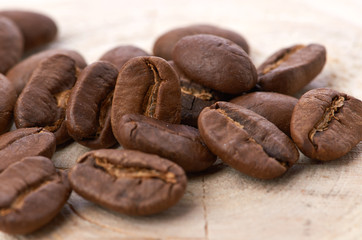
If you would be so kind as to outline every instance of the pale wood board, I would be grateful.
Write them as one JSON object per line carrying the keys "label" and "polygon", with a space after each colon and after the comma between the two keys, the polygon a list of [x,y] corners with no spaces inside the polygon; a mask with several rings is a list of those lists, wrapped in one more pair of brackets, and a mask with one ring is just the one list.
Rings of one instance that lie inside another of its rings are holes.
{"label": "pale wood board", "polygon": [[[177,205],[162,213],[146,217],[130,217],[109,211],[83,199],[74,193],[58,216],[53,221],[37,232],[26,236],[13,236],[0,233],[0,239],[6,240],[15,239],[130,239],[271,239],[362,239],[362,195],[361,191],[362,175],[362,143],[344,157],[328,163],[319,163],[302,156],[298,164],[282,177],[271,181],[256,180],[242,174],[223,164],[219,164],[206,174],[190,176],[186,193]],[[244,1],[235,0],[211,1],[159,1],[134,0],[130,1],[50,0],[0,0],[0,8],[20,8],[41,11],[53,17],[59,26],[59,38],[47,48],[60,47],[74,49],[82,53],[89,63],[97,60],[104,52],[117,45],[124,44],[132,44],[151,52],[153,43],[158,36],[171,28],[199,22],[214,24],[232,29],[244,35],[251,45],[251,57],[257,67],[268,56],[278,49],[298,43],[318,42],[325,45],[328,51],[328,62],[322,73],[302,91],[317,87],[330,87],[362,99],[362,2],[358,0],[333,1],[295,0],[288,1],[276,0],[270,1],[266,0]],[[75,164],[77,157],[89,149],[74,143],[57,152],[52,159],[58,168],[68,168]]]}

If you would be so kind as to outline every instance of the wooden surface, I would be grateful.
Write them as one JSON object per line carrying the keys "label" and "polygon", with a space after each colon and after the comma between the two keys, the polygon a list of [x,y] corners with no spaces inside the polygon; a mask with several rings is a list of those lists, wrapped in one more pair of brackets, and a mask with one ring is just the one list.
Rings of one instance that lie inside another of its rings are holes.
{"label": "wooden surface", "polygon": [[[344,157],[328,163],[321,163],[301,157],[300,162],[281,178],[270,181],[255,180],[240,173],[223,164],[218,164],[205,174],[190,176],[185,196],[177,205],[158,215],[145,217],[129,217],[109,211],[83,199],[74,192],[59,215],[49,224],[42,229],[28,236],[13,236],[0,233],[0,239],[177,239],[329,239],[362,239],[362,143]],[[201,22],[215,24],[232,29],[244,35],[251,45],[251,57],[257,66],[269,55],[280,48],[295,44],[316,42],[326,45],[328,52],[328,62],[322,73],[304,91],[316,87],[332,87],[362,100],[362,3],[358,0],[333,1],[297,0],[286,1],[278,0],[266,0],[244,1],[237,0],[209,1],[159,1],[133,0],[129,1],[51,0],[0,0],[0,8],[23,8],[41,11],[50,15],[56,20],[60,30],[58,40],[48,48],[63,47],[80,51],[90,63],[96,60],[106,51],[119,44],[132,44],[151,52],[152,46],[157,36],[174,27]],[[74,143],[66,148],[58,151],[53,158],[57,168],[68,168],[72,166],[79,155],[89,150]]]}

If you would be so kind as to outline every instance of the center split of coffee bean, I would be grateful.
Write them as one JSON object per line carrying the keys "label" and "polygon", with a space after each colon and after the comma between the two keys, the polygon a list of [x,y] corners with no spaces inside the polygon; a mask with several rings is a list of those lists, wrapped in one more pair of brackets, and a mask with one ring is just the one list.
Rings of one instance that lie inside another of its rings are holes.
{"label": "center split of coffee bean", "polygon": [[154,82],[149,88],[146,94],[144,101],[143,107],[144,111],[144,115],[151,117],[154,117],[156,110],[157,100],[158,90],[163,79],[162,80],[157,69],[151,62],[147,61],[146,62],[147,66],[149,67],[153,74],[153,78]]}

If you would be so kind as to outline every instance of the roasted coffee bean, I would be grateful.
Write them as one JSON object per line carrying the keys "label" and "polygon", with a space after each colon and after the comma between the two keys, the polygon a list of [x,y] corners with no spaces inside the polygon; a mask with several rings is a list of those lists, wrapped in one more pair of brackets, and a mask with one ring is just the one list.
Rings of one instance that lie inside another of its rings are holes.
{"label": "roasted coffee bean", "polygon": [[56,147],[56,142],[54,134],[41,128],[22,128],[4,134],[0,136],[0,173],[9,166],[25,157],[32,156],[43,156],[51,158],[55,151]]}
{"label": "roasted coffee bean", "polygon": [[130,45],[125,45],[123,46],[119,46],[112,49],[108,51],[103,55],[101,56],[100,60],[109,62],[113,64],[117,67],[119,71],[125,63],[129,60],[134,57],[143,56],[149,56],[149,54],[143,50],[137,47]]}
{"label": "roasted coffee bean", "polygon": [[103,149],[89,152],[78,159],[77,165],[72,168],[69,174],[69,179],[72,187],[78,194],[87,199],[100,205],[118,212],[131,215],[148,215],[157,213],[166,209],[177,203],[184,193],[187,181],[185,174],[181,167],[170,161],[154,155],[131,150]]}
{"label": "roasted coffee bean", "polygon": [[9,80],[11,81],[15,88],[18,95],[19,95],[26,84],[30,78],[33,72],[40,62],[45,59],[54,55],[59,54],[67,55],[68,56],[75,60],[77,67],[83,68],[87,65],[83,57],[77,52],[72,50],[62,49],[52,49],[50,50],[43,51],[36,54],[32,55],[18,63],[9,70],[6,75]]}
{"label": "roasted coffee bean", "polygon": [[274,124],[282,131],[290,137],[290,123],[292,114],[294,107],[298,101],[298,99],[287,95],[271,92],[255,92],[247,94],[234,98],[230,102],[241,106],[251,110],[262,116]]}
{"label": "roasted coffee bean", "polygon": [[252,111],[232,103],[222,102],[218,102],[204,109],[199,116],[199,126],[200,134],[211,151],[232,167],[250,176],[263,179],[271,179],[280,176],[288,170],[299,158],[299,153],[292,141],[281,131],[273,124],[261,116]]}
{"label": "roasted coffee bean", "polygon": [[293,95],[300,90],[315,78],[322,70],[326,61],[326,50],[324,46],[317,44],[311,44],[306,46],[302,45],[296,45],[282,49],[270,56],[258,69],[258,83],[262,91],[266,91],[277,92],[289,95]]}
{"label": "roasted coffee bean", "polygon": [[75,85],[70,95],[67,106],[66,115],[66,123],[68,132],[73,139],[85,146],[92,148],[107,148],[112,146],[117,142],[113,135],[111,125],[111,106],[115,84],[118,74],[118,70],[111,63],[99,61],[88,66],[81,72]]}
{"label": "roasted coffee bean", "polygon": [[57,172],[53,164],[49,159],[42,156],[35,156],[31,157],[27,157],[9,166],[0,173],[0,230],[12,234],[26,234],[35,231],[47,223],[55,217],[64,205],[70,195],[71,189],[65,173]]}
{"label": "roasted coffee bean", "polygon": [[212,165],[217,157],[210,152],[201,138],[198,130],[190,126],[166,123],[160,120],[154,119],[142,115],[128,114],[122,117],[119,124],[120,125],[119,132],[117,134],[120,138],[120,143],[124,148],[138,150],[143,152],[155,154],[168,159],[176,163],[188,172],[196,172],[204,170]]}
{"label": "roasted coffee bean", "polygon": [[54,21],[49,17],[39,13],[29,11],[13,10],[8,10],[6,11],[0,11],[0,16],[4,16],[10,19],[17,25],[21,32],[24,38],[24,49],[25,51],[33,48],[41,46],[52,41],[56,37],[57,31],[57,27]]}
{"label": "roasted coffee bean", "polygon": [[135,57],[127,62],[123,67],[119,73],[116,85],[112,105],[111,116],[112,130],[118,141],[117,131],[118,132],[120,118],[125,114],[130,113],[142,114],[154,118],[166,121],[172,123],[180,123],[181,101],[181,95],[180,86],[176,72],[166,61],[158,57]]}
{"label": "roasted coffee bean", "polygon": [[173,59],[175,63],[181,70],[187,76],[194,81],[206,87],[222,92],[232,94],[239,94],[249,90],[254,87],[257,81],[257,75],[256,70],[251,60],[244,50],[234,43],[226,39],[212,35],[202,34],[197,35],[187,36],[178,41],[174,48],[173,55]]}
{"label": "roasted coffee bean", "polygon": [[20,60],[23,53],[23,41],[24,43],[23,37],[19,29],[14,22],[9,19],[5,17],[0,17],[0,73],[5,73]]}
{"label": "roasted coffee bean", "polygon": [[15,105],[14,116],[15,123],[17,128],[34,127],[42,127],[54,133],[56,138],[57,144],[63,143],[70,139],[67,130],[65,122],[65,111],[71,90],[76,80],[77,71],[75,61],[66,55],[57,54],[50,57],[41,62],[37,68],[34,71],[28,83],[20,95]]}
{"label": "roasted coffee bean", "polygon": [[5,132],[7,132],[10,128],[12,124],[13,114],[13,110],[17,97],[14,87],[6,77],[0,73],[0,135]]}
{"label": "roasted coffee bean", "polygon": [[294,108],[291,120],[291,135],[298,148],[307,156],[311,158],[326,161],[332,160],[341,157],[347,153],[362,140],[362,102],[356,98],[332,89],[321,88],[309,91],[302,96]]}
{"label": "roasted coffee bean", "polygon": [[247,53],[249,53],[249,47],[247,42],[244,37],[237,33],[233,31],[215,26],[211,25],[201,24],[193,25],[174,29],[167,32],[160,36],[156,41],[153,48],[154,55],[159,56],[167,60],[172,60],[172,52],[175,45],[180,39],[186,36],[194,35],[199,34],[210,34],[214,35],[228,39],[238,45]]}

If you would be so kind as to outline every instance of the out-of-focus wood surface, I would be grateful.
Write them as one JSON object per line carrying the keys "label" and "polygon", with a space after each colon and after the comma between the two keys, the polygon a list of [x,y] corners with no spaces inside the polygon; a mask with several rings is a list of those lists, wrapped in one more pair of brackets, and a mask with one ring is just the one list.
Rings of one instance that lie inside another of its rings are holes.
{"label": "out-of-focus wood surface", "polygon": [[[362,239],[362,143],[344,157],[328,163],[320,163],[303,157],[289,172],[279,179],[268,181],[255,180],[240,173],[223,164],[219,164],[207,173],[190,176],[186,193],[179,203],[165,212],[153,216],[141,217],[130,217],[109,211],[90,202],[73,193],[61,212],[55,219],[39,231],[27,236],[13,236],[0,233],[0,240],[25,239],[166,239],[300,239]],[[99,1],[83,0],[1,0],[0,8],[19,8],[40,11],[49,15],[55,19],[59,27],[59,35],[56,41],[46,48],[60,47],[79,50],[89,63],[95,61],[107,50],[121,44],[132,44],[142,48],[151,53],[154,41],[162,33],[172,28],[195,23],[209,23],[232,29],[244,35],[251,46],[251,57],[257,66],[274,51],[293,44],[317,42],[326,46],[328,53],[328,61],[323,71],[304,91],[317,87],[330,87],[362,99],[362,2],[358,0],[323,0],[319,1],[311,0],[270,1],[266,0],[245,1],[235,0],[211,1],[186,1],[106,0]],[[58,168],[68,168],[75,164],[77,157],[89,149],[74,143],[58,151],[52,159]]]}

